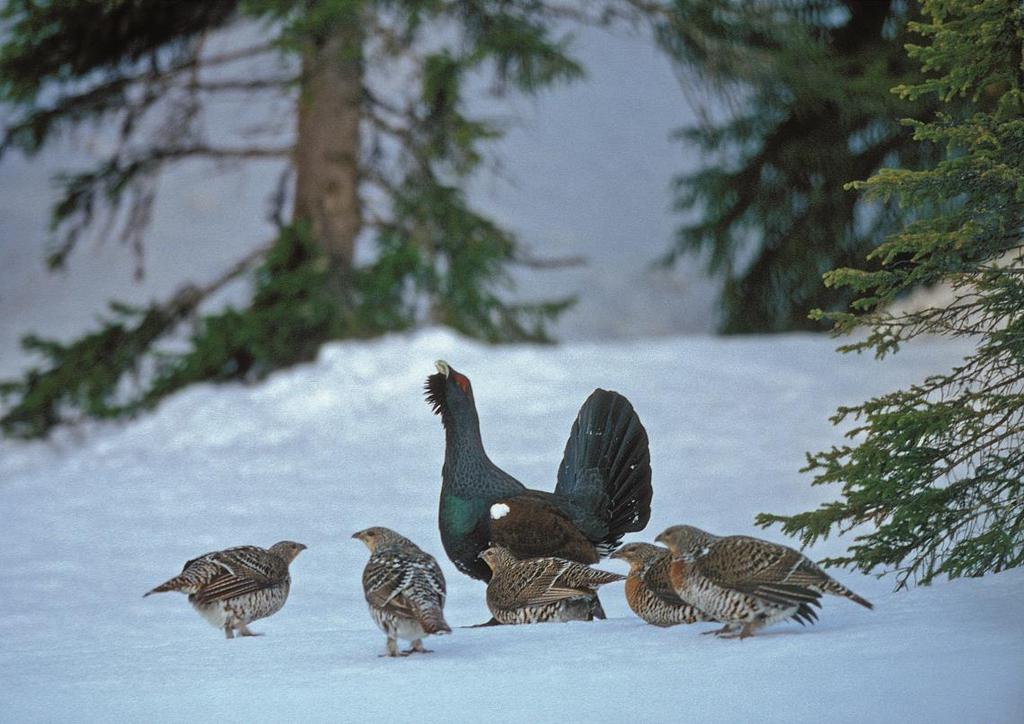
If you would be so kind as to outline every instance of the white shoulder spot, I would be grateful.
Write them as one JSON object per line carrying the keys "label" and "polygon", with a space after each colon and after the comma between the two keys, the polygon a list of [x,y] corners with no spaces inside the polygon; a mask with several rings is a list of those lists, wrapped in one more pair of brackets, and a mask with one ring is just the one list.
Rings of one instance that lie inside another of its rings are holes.
{"label": "white shoulder spot", "polygon": [[490,512],[492,519],[496,520],[500,519],[509,513],[510,509],[508,505],[503,503],[495,503],[490,507]]}

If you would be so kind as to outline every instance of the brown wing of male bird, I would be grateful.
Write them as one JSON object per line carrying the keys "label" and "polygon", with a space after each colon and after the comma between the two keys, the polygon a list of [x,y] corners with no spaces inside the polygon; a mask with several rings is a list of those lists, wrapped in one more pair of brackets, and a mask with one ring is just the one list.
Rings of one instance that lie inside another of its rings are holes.
{"label": "brown wing of male bird", "polygon": [[563,510],[549,503],[549,494],[532,491],[521,495],[500,501],[491,507],[504,506],[508,510],[498,517],[491,513],[489,538],[492,545],[502,546],[512,552],[518,559],[525,559],[551,556],[586,564],[599,563],[600,557],[595,546]]}
{"label": "brown wing of male bird", "polygon": [[707,553],[696,562],[701,572],[721,586],[752,595],[780,605],[820,605],[821,592],[814,590],[816,579],[801,569],[801,564],[805,557],[795,550],[756,539],[736,536],[716,540],[709,547]]}

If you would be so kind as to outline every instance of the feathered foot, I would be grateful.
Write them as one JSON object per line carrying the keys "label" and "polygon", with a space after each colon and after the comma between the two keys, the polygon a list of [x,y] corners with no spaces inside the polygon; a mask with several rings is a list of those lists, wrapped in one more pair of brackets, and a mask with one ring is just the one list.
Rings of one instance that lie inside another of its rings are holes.
{"label": "feathered foot", "polygon": [[412,643],[409,649],[403,651],[402,653],[406,655],[418,652],[419,653],[432,653],[433,651],[425,648],[422,643],[422,639],[415,639]]}
{"label": "feathered foot", "polygon": [[752,637],[760,624],[747,622],[738,628],[735,625],[723,627],[723,629],[707,633],[715,633],[718,637],[726,639],[737,639],[742,640],[749,637]]}
{"label": "feathered foot", "polygon": [[262,636],[263,634],[258,632],[254,632],[249,629],[246,624],[241,624],[236,626],[236,631],[237,629],[239,635],[247,637],[254,636]]}
{"label": "feathered foot", "polygon": [[379,657],[404,657],[409,655],[409,652],[399,651],[397,644],[397,640],[389,637],[387,640],[387,650],[386,654],[380,654]]}
{"label": "feathered foot", "polygon": [[720,628],[701,632],[702,635],[727,636],[734,633],[736,628],[734,624],[726,624]]}
{"label": "feathered foot", "polygon": [[745,638],[753,636],[757,626],[751,623],[745,623],[742,627],[738,636],[741,641]]}

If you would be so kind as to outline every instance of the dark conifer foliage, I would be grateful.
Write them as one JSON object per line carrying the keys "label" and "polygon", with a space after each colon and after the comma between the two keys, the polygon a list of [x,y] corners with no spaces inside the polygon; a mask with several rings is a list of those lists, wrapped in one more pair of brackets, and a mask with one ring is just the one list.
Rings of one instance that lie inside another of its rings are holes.
{"label": "dark conifer foliage", "polygon": [[[0,151],[33,154],[78,127],[105,134],[113,149],[91,168],[78,168],[58,177],[48,261],[54,268],[68,265],[86,233],[118,240],[135,256],[138,277],[143,278],[146,238],[162,173],[184,161],[209,163],[212,170],[254,161],[278,162],[286,171],[273,194],[278,235],[213,280],[190,280],[173,296],[139,310],[115,303],[100,329],[65,344],[30,336],[24,343],[42,359],[36,368],[0,387],[7,402],[0,426],[8,434],[33,437],[85,416],[120,416],[151,406],[169,392],[198,380],[255,379],[279,367],[312,358],[323,341],[439,323],[485,341],[548,340],[547,323],[571,303],[569,298],[522,302],[509,301],[512,264],[553,265],[527,252],[517,237],[469,205],[463,187],[487,156],[487,144],[504,132],[499,124],[467,115],[464,88],[471,79],[488,81],[496,94],[531,93],[582,77],[583,70],[568,51],[572,23],[603,24],[641,15],[630,0],[579,5],[498,0],[247,0],[240,2],[173,3],[162,0],[35,2],[8,0],[2,20],[10,30],[0,48],[0,100],[8,110]],[[294,103],[295,133],[289,141],[274,135],[207,136],[203,109],[226,94],[272,94]],[[253,280],[253,295],[248,305],[209,315],[201,306],[206,299],[239,277]],[[250,46],[217,51],[216,32],[256,20],[264,31]],[[399,90],[376,87],[372,70],[391,69],[406,79]],[[190,337],[188,351],[169,353],[160,345],[173,335]]]}
{"label": "dark conifer foliage", "polygon": [[865,201],[843,188],[848,179],[864,178],[885,164],[917,169],[935,154],[928,144],[912,143],[909,131],[897,123],[902,116],[927,117],[933,102],[927,99],[911,100],[890,94],[890,87],[917,78],[917,68],[905,58],[906,21],[917,13],[916,3],[897,0],[770,0],[766,2],[674,0],[674,17],[664,24],[661,41],[677,60],[697,70],[727,93],[726,108],[697,127],[681,130],[680,139],[702,151],[703,168],[676,179],[676,207],[685,220],[664,262],[672,264],[685,254],[702,258],[710,274],[721,278],[722,331],[730,334],[826,328],[807,314],[813,308],[843,310],[853,298],[849,290],[823,287],[820,275],[837,266],[860,265],[879,239],[893,229],[901,216],[892,204]]}
{"label": "dark conifer foliage", "polygon": [[[824,562],[868,571],[895,572],[899,586],[929,582],[938,577],[979,576],[1024,564],[1024,8],[1018,0],[925,0],[926,22],[914,23],[909,55],[926,72],[923,80],[894,89],[901,97],[938,99],[943,106],[936,119],[908,119],[916,141],[933,144],[945,150],[945,158],[926,169],[887,168],[851,185],[871,198],[898,201],[913,219],[888,237],[870,256],[879,269],[841,268],[826,274],[825,282],[857,296],[850,312],[815,315],[834,320],[836,333],[861,333],[841,351],[873,350],[878,358],[894,352],[911,339],[930,334],[970,340],[976,348],[955,368],[914,385],[837,411],[833,422],[855,421],[847,444],[809,455],[807,469],[815,474],[814,484],[841,484],[841,498],[797,515],[761,514],[760,525],[778,524],[807,545],[832,533],[858,533],[847,554]],[[893,306],[900,295],[915,287],[947,284],[951,298],[935,306]]]}

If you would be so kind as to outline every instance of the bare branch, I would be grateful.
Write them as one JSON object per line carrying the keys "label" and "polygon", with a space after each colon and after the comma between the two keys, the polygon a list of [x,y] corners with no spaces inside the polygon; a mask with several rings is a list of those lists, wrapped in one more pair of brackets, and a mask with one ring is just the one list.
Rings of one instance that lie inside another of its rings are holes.
{"label": "bare branch", "polygon": [[188,84],[187,89],[206,93],[229,92],[252,92],[270,89],[287,89],[296,86],[300,79],[297,75],[291,77],[243,80],[207,81],[197,81]]}
{"label": "bare branch", "polygon": [[533,256],[530,252],[520,251],[512,261],[516,265],[532,269],[541,270],[546,270],[568,268],[584,266],[587,264],[587,258],[582,255],[576,255],[553,257],[539,257]]}
{"label": "bare branch", "polygon": [[144,163],[152,161],[160,162],[190,157],[203,157],[213,159],[231,160],[274,159],[286,159],[291,157],[293,150],[292,146],[276,147],[264,147],[260,146],[231,148],[227,147],[215,147],[200,143],[195,145],[151,149],[138,158],[128,163]]}

